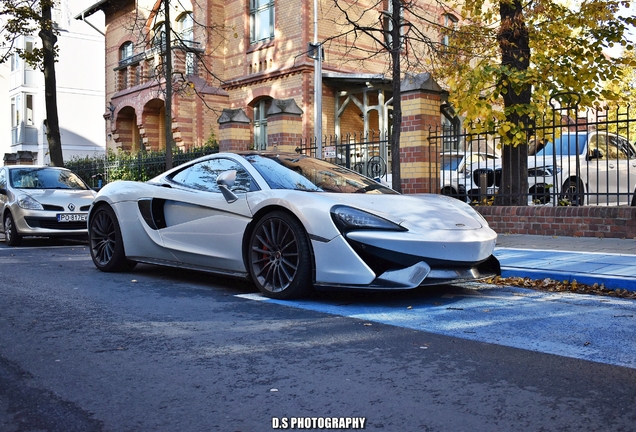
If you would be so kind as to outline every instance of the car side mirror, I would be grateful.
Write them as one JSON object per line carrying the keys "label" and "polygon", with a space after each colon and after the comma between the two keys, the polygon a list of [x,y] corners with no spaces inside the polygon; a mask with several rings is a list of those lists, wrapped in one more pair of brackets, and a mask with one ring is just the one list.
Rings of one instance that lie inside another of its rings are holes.
{"label": "car side mirror", "polygon": [[598,149],[594,149],[587,155],[586,160],[598,159],[602,159],[603,157],[603,153]]}
{"label": "car side mirror", "polygon": [[217,176],[217,184],[221,192],[228,203],[234,202],[238,200],[238,196],[232,192],[229,188],[233,186],[235,182],[236,178],[236,170],[229,170],[223,172]]}

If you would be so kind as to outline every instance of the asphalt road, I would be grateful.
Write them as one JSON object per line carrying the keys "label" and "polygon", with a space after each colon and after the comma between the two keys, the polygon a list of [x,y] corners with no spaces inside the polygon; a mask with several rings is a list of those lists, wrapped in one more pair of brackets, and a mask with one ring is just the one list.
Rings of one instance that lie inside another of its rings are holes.
{"label": "asphalt road", "polygon": [[[84,244],[35,242],[16,249],[0,244],[0,431],[268,431],[276,421],[295,418],[364,418],[366,430],[403,431],[632,431],[636,422],[636,370],[630,349],[618,352],[623,362],[591,360],[566,350],[549,354],[542,326],[543,315],[529,316],[531,308],[547,311],[549,332],[556,335],[560,323],[564,337],[551,345],[570,345],[580,350],[619,350],[605,340],[622,337],[622,345],[633,345],[634,303],[550,301],[541,296],[523,295],[512,289],[480,285],[438,287],[403,293],[323,293],[303,302],[276,302],[262,299],[249,284],[204,274],[140,265],[132,273],[104,274],[94,268]],[[588,323],[572,330],[569,319],[586,311]],[[607,328],[590,323],[609,319],[615,331],[607,336]],[[614,312],[594,313],[595,306],[615,308]],[[506,341],[522,337],[527,341],[516,346]],[[408,323],[401,317],[413,311]]]}

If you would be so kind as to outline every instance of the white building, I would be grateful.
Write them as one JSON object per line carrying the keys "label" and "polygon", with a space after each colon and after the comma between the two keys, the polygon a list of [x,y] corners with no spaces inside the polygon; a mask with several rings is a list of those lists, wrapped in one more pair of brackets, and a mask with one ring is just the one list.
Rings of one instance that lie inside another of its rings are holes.
{"label": "white building", "polygon": [[[95,14],[90,19],[95,28],[82,21],[75,20],[74,16],[91,4],[93,0],[60,0],[54,12],[54,20],[59,30],[58,40],[59,56],[56,65],[57,101],[63,156],[65,161],[75,157],[103,154],[105,150],[104,127],[105,99],[104,38],[96,29],[104,28],[103,14]],[[44,78],[43,72],[31,67],[17,55],[13,55],[9,65],[0,67],[0,124],[0,154],[5,164],[20,163],[27,163],[31,157],[34,164],[50,164],[45,125],[46,121]],[[41,44],[39,36],[20,36],[17,42],[19,47],[28,50]]]}

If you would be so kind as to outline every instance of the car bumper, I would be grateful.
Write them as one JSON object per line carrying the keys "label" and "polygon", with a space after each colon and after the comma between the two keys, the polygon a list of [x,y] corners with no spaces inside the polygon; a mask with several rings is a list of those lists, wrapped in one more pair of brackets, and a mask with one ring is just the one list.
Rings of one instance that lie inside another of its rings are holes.
{"label": "car bumper", "polygon": [[[23,236],[70,236],[87,235],[87,220],[63,222],[59,222],[57,215],[63,212],[30,210],[24,211],[18,216],[14,215],[14,223],[19,234]],[[77,212],[76,214],[88,215],[84,212]]]}

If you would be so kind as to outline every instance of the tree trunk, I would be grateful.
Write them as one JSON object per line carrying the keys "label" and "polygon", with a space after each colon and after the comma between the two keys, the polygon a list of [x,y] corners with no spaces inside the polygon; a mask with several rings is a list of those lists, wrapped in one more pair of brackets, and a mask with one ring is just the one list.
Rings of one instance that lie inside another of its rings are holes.
{"label": "tree trunk", "polygon": [[44,0],[41,2],[43,23],[39,33],[43,46],[43,69],[45,84],[46,131],[47,141],[48,141],[51,165],[56,166],[63,167],[64,163],[62,149],[57,104],[56,78],[55,71],[55,47],[57,39],[52,27],[53,23],[52,19],[51,2]]}
{"label": "tree trunk", "polygon": [[400,35],[401,15],[401,11],[402,5],[400,0],[392,0],[393,13],[391,18],[393,22],[391,30],[391,44],[390,51],[392,66],[393,113],[391,141],[390,143],[391,151],[392,188],[398,192],[402,193],[400,155],[400,140],[402,119],[401,100],[401,64],[400,60],[401,54],[401,39]]}
{"label": "tree trunk", "polygon": [[[509,70],[511,76],[516,72],[527,70],[530,64],[529,34],[524,20],[522,4],[520,0],[500,1],[501,28],[498,37],[502,54],[502,65]],[[527,142],[516,145],[504,144],[502,151],[502,163],[503,171],[498,194],[495,201],[496,205],[507,205],[524,206],[528,204],[528,180],[527,175],[528,149]],[[520,90],[513,88],[508,74],[504,71],[499,84],[501,88],[506,112],[506,120],[516,124],[522,124],[527,127],[528,123],[527,116],[514,111],[510,108],[531,104],[531,87],[527,84]]]}

